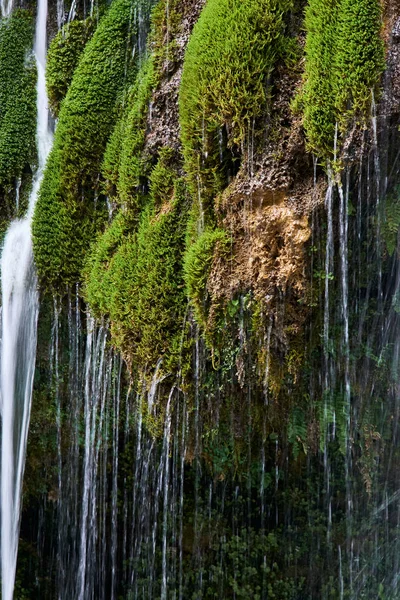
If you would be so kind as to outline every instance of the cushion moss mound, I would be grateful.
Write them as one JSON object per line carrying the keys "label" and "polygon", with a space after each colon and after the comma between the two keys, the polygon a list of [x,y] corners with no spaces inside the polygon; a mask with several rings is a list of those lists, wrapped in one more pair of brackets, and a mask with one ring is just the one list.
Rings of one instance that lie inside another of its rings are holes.
{"label": "cushion moss mound", "polygon": [[[146,123],[154,80],[154,69],[153,58],[150,56],[140,69],[136,82],[132,87],[125,116],[122,127],[118,168],[118,180],[115,179],[119,199],[122,204],[129,206],[134,213],[138,211],[140,194],[138,194],[141,178],[148,175],[148,168],[142,154],[146,136]],[[109,163],[113,164],[106,153],[109,162],[104,161],[103,165],[105,177],[109,178],[107,171]]]}
{"label": "cushion moss mound", "polygon": [[382,19],[381,3],[377,0],[311,0],[307,6],[305,23],[307,32],[305,52],[306,51],[305,81],[300,100],[303,106],[304,124],[308,140],[309,149],[323,158],[329,158],[333,156],[336,124],[338,124],[339,135],[344,133],[353,117],[363,120],[370,110],[372,92],[377,89],[384,66],[384,49],[381,37]]}
{"label": "cushion moss mound", "polygon": [[50,107],[54,115],[58,116],[61,102],[66,95],[69,86],[72,80],[73,74],[82,53],[87,42],[93,34],[95,23],[94,19],[89,18],[83,21],[76,20],[69,23],[61,30],[57,34],[53,39],[50,45],[47,57],[46,74],[46,81]]}
{"label": "cushion moss mound", "polygon": [[33,40],[33,18],[27,10],[17,9],[10,17],[0,22],[0,185],[10,182],[15,178],[20,176],[24,167],[28,163],[32,164],[35,160],[36,154],[35,135],[36,127],[36,71],[34,59],[31,53]]}
{"label": "cushion moss mound", "polygon": [[207,328],[208,313],[207,298],[207,282],[214,257],[214,253],[217,246],[223,251],[229,251],[231,247],[231,241],[227,232],[222,229],[214,229],[208,228],[203,231],[195,242],[189,246],[185,254],[184,261],[184,275],[186,286],[188,296],[192,302],[195,312],[195,316],[198,323],[205,329]]}
{"label": "cushion moss mound", "polygon": [[278,58],[284,52],[284,16],[293,3],[289,0],[208,0],[194,29],[186,51],[180,91],[180,122],[186,169],[195,191],[199,185],[203,192],[219,186],[219,138],[222,128],[226,129],[229,143],[240,147],[254,119],[262,115],[267,110],[268,82]]}
{"label": "cushion moss mound", "polygon": [[[130,0],[115,0],[101,21],[92,38],[87,44],[76,69],[66,96],[62,103],[52,151],[45,172],[33,220],[33,238],[35,257],[40,278],[48,287],[58,288],[64,284],[79,281],[84,255],[100,224],[105,221],[107,213],[104,200],[99,194],[99,184],[101,165],[107,142],[115,122],[117,99],[127,82],[125,77],[132,78],[136,70],[132,51],[136,33],[132,18],[134,6]],[[54,224],[50,229],[49,220]]]}
{"label": "cushion moss mound", "polygon": [[94,314],[99,317],[106,315],[110,318],[114,343],[124,354],[127,359],[141,365],[154,366],[162,356],[167,369],[178,360],[183,316],[185,309],[185,296],[182,266],[187,215],[187,203],[184,183],[177,179],[169,192],[169,199],[163,203],[165,187],[159,196],[158,188],[153,190],[147,204],[141,213],[138,229],[134,228],[126,212],[120,211],[112,223],[93,245],[85,266],[85,296]]}

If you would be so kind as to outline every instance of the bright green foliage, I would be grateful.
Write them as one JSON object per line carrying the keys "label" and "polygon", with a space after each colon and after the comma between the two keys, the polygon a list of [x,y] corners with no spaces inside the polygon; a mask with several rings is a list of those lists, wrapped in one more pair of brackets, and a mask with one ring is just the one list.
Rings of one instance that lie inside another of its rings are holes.
{"label": "bright green foliage", "polygon": [[103,180],[103,190],[106,195],[113,197],[116,195],[119,176],[121,149],[124,135],[126,120],[126,107],[121,107],[115,126],[107,144],[101,169]]}
{"label": "bright green foliage", "polygon": [[7,19],[1,21],[0,26],[0,185],[12,180],[20,175],[25,165],[34,161],[36,153],[35,137],[36,121],[36,70],[33,57],[30,53],[32,48],[33,36],[33,19],[28,11],[18,9]]}
{"label": "bright green foliage", "polygon": [[[141,364],[155,365],[156,360],[165,353],[175,354],[179,352],[183,315],[186,306],[182,266],[186,225],[185,197],[183,183],[179,182],[176,188],[176,197],[170,207],[166,207],[158,214],[150,207],[143,215],[137,235],[138,253],[135,273],[137,298],[132,309],[132,320],[138,340],[136,351],[141,360]],[[165,367],[169,366],[167,359]]]}
{"label": "bright green foliage", "polygon": [[193,304],[195,311],[196,319],[198,323],[205,327],[207,319],[207,291],[206,287],[216,247],[218,246],[220,250],[225,250],[229,251],[231,244],[230,239],[225,231],[221,229],[205,229],[194,244],[191,245],[186,252],[184,260],[184,275],[188,295]]}
{"label": "bright green foliage", "polygon": [[174,189],[174,183],[175,175],[172,169],[177,160],[173,150],[170,148],[163,148],[160,152],[160,156],[158,161],[151,173],[149,179],[150,187],[150,191],[154,200],[157,204],[156,208],[160,208],[168,202]]}
{"label": "bright green foliage", "polygon": [[50,107],[54,115],[58,116],[61,102],[65,96],[72,80],[73,74],[86,44],[94,32],[95,22],[93,19],[89,18],[83,21],[76,20],[69,23],[61,30],[57,34],[52,41],[50,45],[47,57],[46,74],[46,81]]}
{"label": "bright green foliage", "polygon": [[335,128],[337,123],[340,132],[345,130],[351,117],[356,114],[363,116],[369,109],[371,102],[371,91],[377,87],[384,66],[383,43],[380,36],[381,24],[381,6],[379,0],[310,0],[306,13],[305,25],[307,26],[305,81],[300,100],[303,105],[304,123],[310,150],[325,158],[332,155],[334,147]]}
{"label": "bright green foliage", "polygon": [[145,143],[146,125],[150,100],[154,82],[154,74],[153,59],[151,55],[141,66],[134,84],[127,95],[121,102],[119,116],[105,151],[102,167],[102,173],[104,180],[103,187],[106,194],[116,196],[121,203],[137,212],[139,204],[139,187],[142,179],[147,173],[146,161],[142,158],[142,151]]}
{"label": "bright green foliage", "polygon": [[[95,315],[100,316],[105,314],[110,317],[114,344],[129,358],[137,358],[137,364],[155,366],[159,358],[164,356],[164,364],[167,369],[170,361],[178,358],[185,299],[182,263],[187,215],[185,188],[182,180],[177,180],[174,186],[170,175],[171,187],[152,185],[151,197],[141,215],[136,233],[126,213],[121,211],[109,227],[93,246],[85,270],[85,296]],[[165,159],[162,154],[159,162],[164,163]],[[165,169],[165,165],[154,170]]]}
{"label": "bright green foliage", "polygon": [[364,112],[370,108],[371,92],[377,85],[381,74],[385,66],[383,41],[380,36],[382,26],[381,15],[381,3],[377,0],[341,0],[338,15],[336,53],[335,59],[336,77],[336,107],[340,114],[350,108],[354,111],[359,110]]}
{"label": "bright green foliage", "polygon": [[304,125],[310,146],[313,151],[325,155],[332,150],[335,131],[335,99],[332,82],[333,59],[334,55],[336,26],[337,0],[310,0],[306,10],[305,24],[307,33],[305,52],[306,52],[305,83],[302,93],[302,100],[304,104]]}
{"label": "bright green foliage", "polygon": [[117,187],[119,196],[121,202],[137,210],[138,202],[138,190],[140,183],[140,178],[146,174],[146,166],[142,156],[142,152],[145,141],[146,131],[146,123],[154,81],[154,66],[151,56],[143,65],[138,75],[137,80],[131,93],[131,100],[129,110],[127,114],[121,148],[119,178]]}
{"label": "bright green foliage", "polygon": [[35,256],[39,274],[46,284],[55,287],[78,280],[85,253],[99,226],[99,222],[104,222],[106,213],[104,202],[99,195],[99,178],[104,151],[115,121],[117,98],[126,83],[125,74],[131,77],[135,71],[135,65],[132,61],[132,47],[135,30],[131,22],[133,8],[130,0],[115,0],[102,20],[92,38],[87,44],[75,72],[66,96],[62,103],[54,144],[45,173],[36,208],[33,223],[33,236]]}
{"label": "bright green foliage", "polygon": [[85,279],[86,283],[85,294],[95,316],[110,315],[114,322],[123,319],[123,309],[128,299],[121,292],[123,280],[120,282],[119,289],[113,286],[113,279],[117,279],[116,274],[119,270],[120,259],[124,252],[120,252],[120,257],[116,258],[115,255],[123,242],[124,250],[131,248],[131,257],[130,264],[133,268],[136,258],[136,242],[135,235],[130,235],[127,220],[124,213],[120,212],[105,231],[93,245],[85,270]]}
{"label": "bright green foliage", "polygon": [[186,52],[179,99],[181,132],[186,167],[194,193],[199,186],[201,194],[218,189],[220,176],[219,138],[222,127],[227,129],[229,144],[240,146],[251,127],[252,120],[265,113],[269,93],[268,82],[277,60],[284,52],[284,15],[292,5],[291,0],[208,0],[195,27]]}

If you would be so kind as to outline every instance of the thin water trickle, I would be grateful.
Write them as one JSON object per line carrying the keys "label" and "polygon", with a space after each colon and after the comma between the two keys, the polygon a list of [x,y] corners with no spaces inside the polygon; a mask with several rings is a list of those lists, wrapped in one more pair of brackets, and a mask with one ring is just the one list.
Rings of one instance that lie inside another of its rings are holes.
{"label": "thin water trickle", "polygon": [[[1,538],[2,572],[2,600],[13,600],[20,521],[22,483],[25,461],[36,353],[38,306],[37,279],[33,259],[31,232],[31,222],[44,168],[52,143],[52,136],[49,126],[49,118],[45,79],[45,71],[47,44],[47,0],[39,0],[38,7],[34,48],[37,68],[37,124],[38,170],[35,174],[26,217],[12,222],[6,234],[1,259],[2,303],[3,308],[2,319],[1,376],[0,382],[2,407]],[[2,5],[3,15],[11,10],[12,2]]]}
{"label": "thin water trickle", "polygon": [[1,14],[2,18],[7,18],[11,13],[13,9],[14,4],[14,0],[1,0]]}

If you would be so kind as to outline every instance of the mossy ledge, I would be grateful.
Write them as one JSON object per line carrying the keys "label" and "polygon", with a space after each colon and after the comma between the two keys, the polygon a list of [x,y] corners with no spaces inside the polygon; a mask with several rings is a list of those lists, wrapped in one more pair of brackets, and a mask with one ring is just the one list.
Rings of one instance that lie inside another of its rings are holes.
{"label": "mossy ledge", "polygon": [[85,266],[85,284],[84,295],[95,315],[99,317],[107,315],[110,320],[114,344],[122,351],[129,364],[132,360],[138,365],[147,365],[151,370],[161,358],[165,370],[174,372],[178,368],[183,319],[186,308],[182,263],[187,216],[187,195],[185,185],[170,169],[171,154],[169,149],[164,149],[150,176],[150,194],[146,199],[136,228],[125,208],[120,210],[108,228],[93,244]]}

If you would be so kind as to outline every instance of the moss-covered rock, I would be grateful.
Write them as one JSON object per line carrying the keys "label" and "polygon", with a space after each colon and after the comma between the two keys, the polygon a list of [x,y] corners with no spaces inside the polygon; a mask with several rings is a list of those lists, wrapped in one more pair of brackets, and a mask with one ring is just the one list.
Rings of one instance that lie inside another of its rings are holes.
{"label": "moss-covered rock", "polygon": [[251,130],[253,120],[265,113],[270,92],[269,82],[277,60],[284,52],[284,35],[285,27],[284,16],[291,6],[291,0],[209,0],[195,26],[186,51],[179,98],[181,133],[186,168],[194,195],[199,194],[204,202],[220,188],[223,169],[220,157],[221,136],[226,135],[228,145],[240,147]]}
{"label": "moss-covered rock", "polygon": [[377,88],[384,65],[383,54],[383,42],[380,36],[381,30],[381,5],[379,0],[310,0],[306,12],[305,24],[307,32],[305,52],[306,54],[305,81],[300,100],[303,109],[305,130],[307,135],[309,149],[323,158],[329,158],[333,155],[336,123],[340,134],[345,131],[350,120],[355,115],[362,118],[369,113],[371,102],[371,93]]}
{"label": "moss-covered rock", "polygon": [[184,274],[187,293],[194,307],[197,322],[205,329],[207,326],[208,313],[207,292],[207,282],[214,256],[214,252],[217,246],[223,251],[229,251],[231,243],[229,236],[224,230],[207,228],[203,231],[194,244],[190,245],[185,254],[184,263]]}
{"label": "moss-covered rock", "polygon": [[0,26],[0,182],[2,186],[20,176],[26,164],[34,165],[36,154],[35,136],[36,126],[36,68],[32,53],[33,33],[33,22],[32,15],[26,10],[18,9],[8,18],[1,21]]}
{"label": "moss-covered rock", "polygon": [[[121,210],[111,224],[93,245],[85,267],[85,296],[94,314],[99,317],[106,315],[110,318],[114,343],[130,361],[134,360],[138,366],[147,365],[150,370],[162,356],[165,366],[177,364],[183,316],[186,307],[182,265],[187,215],[187,203],[185,186],[182,180],[173,180],[173,174],[168,172],[169,151],[165,150],[153,171],[154,176],[150,178],[150,197],[141,213],[137,229],[129,216],[129,211]],[[160,182],[160,173],[165,175]]]}
{"label": "moss-covered rock", "polygon": [[55,116],[59,116],[60,104],[66,95],[69,86],[72,80],[73,74],[87,42],[93,34],[95,27],[95,21],[91,18],[84,20],[76,20],[69,23],[53,38],[48,51],[46,69],[46,82],[50,108]]}
{"label": "moss-covered rock", "polygon": [[35,256],[40,278],[49,286],[58,287],[63,284],[78,281],[85,253],[99,226],[106,218],[105,203],[101,196],[99,183],[101,166],[106,145],[115,123],[117,99],[136,71],[137,60],[133,49],[137,32],[136,25],[132,22],[133,8],[130,0],[115,0],[97,28],[92,38],[87,44],[75,72],[66,96],[62,103],[53,147],[44,176],[33,220],[33,237]]}
{"label": "moss-covered rock", "polygon": [[149,173],[146,165],[146,161],[142,155],[146,134],[146,127],[150,100],[154,82],[154,66],[152,56],[142,66],[131,92],[131,99],[123,126],[120,149],[117,189],[120,202],[129,207],[134,211],[138,211],[139,205],[138,193],[142,177]]}

